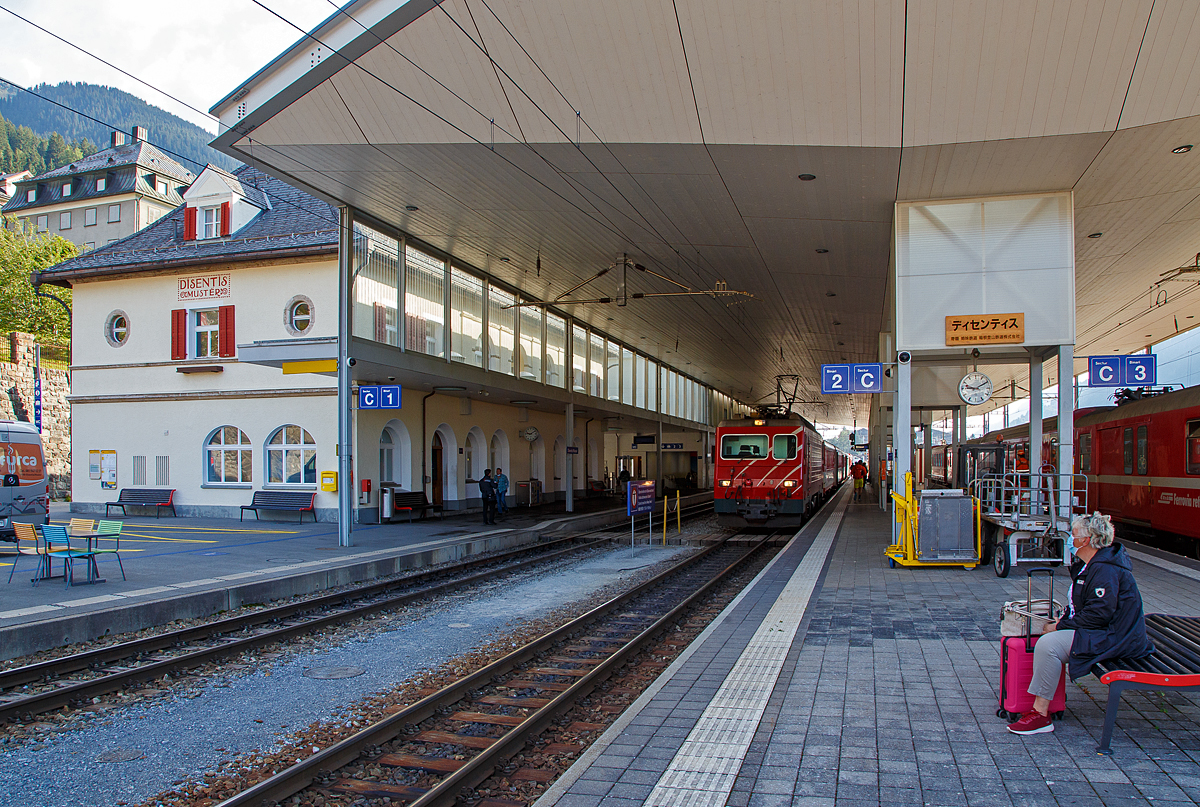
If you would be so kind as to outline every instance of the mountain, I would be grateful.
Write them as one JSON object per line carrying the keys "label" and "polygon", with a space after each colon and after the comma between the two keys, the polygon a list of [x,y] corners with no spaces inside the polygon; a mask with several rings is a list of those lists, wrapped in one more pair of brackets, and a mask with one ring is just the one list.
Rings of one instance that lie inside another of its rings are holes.
{"label": "mountain", "polygon": [[31,90],[71,109],[64,109],[34,95],[10,87],[0,88],[0,115],[19,127],[26,127],[46,139],[56,132],[69,144],[81,145],[85,139],[100,149],[109,147],[111,128],[69,111],[75,110],[108,124],[127,135],[136,124],[148,129],[148,140],[197,175],[206,163],[211,163],[227,170],[235,170],[241,163],[207,146],[213,135],[200,127],[124,91],[111,87],[82,83],[65,82],[57,85],[38,84]]}

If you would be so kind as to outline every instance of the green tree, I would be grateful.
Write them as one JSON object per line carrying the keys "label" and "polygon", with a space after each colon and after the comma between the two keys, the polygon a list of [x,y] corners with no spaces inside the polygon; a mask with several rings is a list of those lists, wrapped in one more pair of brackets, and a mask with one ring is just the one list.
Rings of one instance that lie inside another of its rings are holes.
{"label": "green tree", "polygon": [[[0,332],[21,331],[34,334],[41,342],[48,344],[70,345],[70,326],[68,314],[57,302],[35,296],[30,275],[76,256],[79,252],[75,245],[63,238],[47,233],[37,233],[17,219],[0,218]],[[50,292],[71,305],[71,290],[54,286]]]}

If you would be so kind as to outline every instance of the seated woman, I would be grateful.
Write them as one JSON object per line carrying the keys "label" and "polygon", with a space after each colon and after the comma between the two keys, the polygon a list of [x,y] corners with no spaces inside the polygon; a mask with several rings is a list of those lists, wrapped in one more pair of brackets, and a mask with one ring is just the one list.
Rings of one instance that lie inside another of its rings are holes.
{"label": "seated woman", "polygon": [[1068,613],[1056,622],[1048,623],[1034,648],[1033,673],[1028,692],[1035,696],[1032,710],[1007,727],[1010,732],[1024,735],[1054,731],[1053,723],[1048,716],[1049,703],[1058,685],[1064,662],[1072,681],[1087,675],[1095,663],[1112,658],[1137,658],[1154,653],[1154,648],[1146,633],[1142,601],[1131,571],[1130,561],[1122,545],[1115,542],[1110,516],[1095,513],[1090,516],[1077,516],[1072,520],[1071,551],[1075,556],[1070,568],[1073,583],[1068,602]]}

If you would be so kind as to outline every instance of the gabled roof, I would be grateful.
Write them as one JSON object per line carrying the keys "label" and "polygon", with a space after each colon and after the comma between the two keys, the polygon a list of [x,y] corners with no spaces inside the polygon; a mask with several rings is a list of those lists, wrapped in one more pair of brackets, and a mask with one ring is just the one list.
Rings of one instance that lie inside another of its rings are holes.
{"label": "gabled roof", "polygon": [[61,263],[41,273],[41,282],[65,285],[78,278],[129,274],[148,271],[277,257],[336,254],[338,246],[339,210],[247,165],[229,176],[242,187],[264,199],[270,198],[272,204],[235,234],[224,238],[183,240],[184,209],[182,205],[139,232]]}
{"label": "gabled roof", "polygon": [[[18,190],[11,201],[3,207],[5,212],[16,212],[69,200],[73,202],[88,196],[107,196],[133,191],[156,197],[170,203],[179,204],[180,196],[175,190],[165,196],[142,179],[139,172],[119,169],[142,168],[172,178],[178,183],[188,185],[195,179],[195,175],[147,141],[139,141],[106,149],[62,167],[17,182]],[[52,181],[89,175],[98,175],[100,171],[114,172],[114,177],[103,192],[94,192],[94,184],[86,183],[69,197],[62,197],[60,183]],[[24,191],[41,183],[49,185],[34,202],[27,202]]]}
{"label": "gabled roof", "polygon": [[264,210],[270,207],[269,200],[261,189],[245,183],[236,175],[209,163],[197,178],[193,188],[203,184],[201,177],[208,175],[220,180],[227,188],[247,201]]}

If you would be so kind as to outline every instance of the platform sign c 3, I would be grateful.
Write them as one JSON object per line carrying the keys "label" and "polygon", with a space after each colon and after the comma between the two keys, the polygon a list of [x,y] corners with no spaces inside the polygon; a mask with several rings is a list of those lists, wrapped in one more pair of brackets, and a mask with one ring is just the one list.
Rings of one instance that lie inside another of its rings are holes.
{"label": "platform sign c 3", "polygon": [[952,346],[999,344],[1019,344],[1025,342],[1025,325],[1023,313],[955,315],[945,317],[945,345]]}

